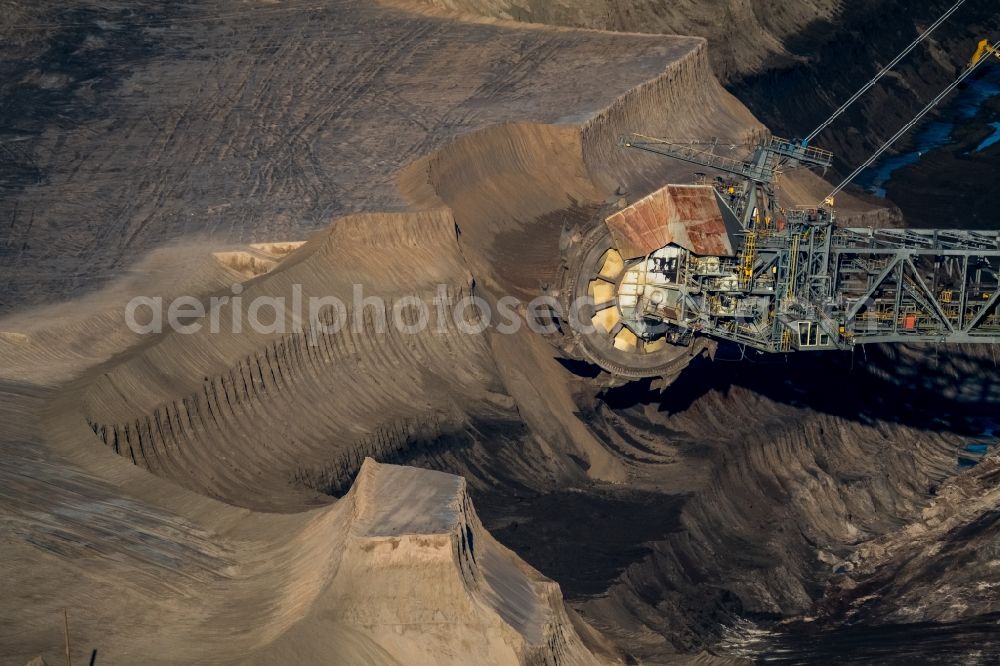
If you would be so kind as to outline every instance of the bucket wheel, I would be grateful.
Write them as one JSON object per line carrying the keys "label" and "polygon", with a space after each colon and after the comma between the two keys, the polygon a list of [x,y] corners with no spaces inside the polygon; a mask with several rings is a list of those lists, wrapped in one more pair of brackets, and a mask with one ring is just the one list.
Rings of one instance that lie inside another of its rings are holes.
{"label": "bucket wheel", "polygon": [[[636,307],[646,259],[626,260],[614,245],[611,234],[603,223],[599,223],[572,248],[562,292],[563,312],[575,312],[575,317],[582,326],[572,326],[571,354],[600,367],[618,379],[625,381],[649,377],[673,376],[689,362],[691,355],[704,349],[704,344],[697,343],[690,347],[673,344],[666,338],[665,331],[642,330],[635,317],[626,317],[622,314]],[[578,305],[588,298],[594,303],[592,307]]]}

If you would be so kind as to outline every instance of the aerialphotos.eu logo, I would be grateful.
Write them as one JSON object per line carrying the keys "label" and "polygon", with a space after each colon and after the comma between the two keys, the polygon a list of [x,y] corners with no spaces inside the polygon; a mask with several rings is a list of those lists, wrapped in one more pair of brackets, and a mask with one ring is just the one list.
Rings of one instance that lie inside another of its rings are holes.
{"label": "aerialphotos.eu logo", "polygon": [[489,329],[500,334],[514,334],[524,326],[537,333],[547,335],[557,332],[555,320],[568,321],[576,331],[590,332],[594,302],[589,298],[577,299],[566,313],[557,299],[546,294],[525,302],[509,294],[492,302],[475,294],[456,295],[449,285],[439,284],[432,293],[404,295],[390,299],[377,295],[365,295],[364,284],[354,284],[349,300],[331,295],[305,295],[301,284],[292,285],[290,297],[265,295],[245,296],[243,284],[234,283],[227,294],[201,299],[191,295],[181,295],[166,301],[162,296],[136,296],[127,303],[124,313],[125,323],[132,332],[142,335],[158,334],[168,331],[188,335],[206,331],[213,334],[224,332],[240,334],[246,329],[261,334],[281,334],[306,331],[312,344],[323,334],[334,334],[347,329],[381,335],[391,329],[402,334],[418,334],[427,331],[442,333],[453,330],[476,336]]}

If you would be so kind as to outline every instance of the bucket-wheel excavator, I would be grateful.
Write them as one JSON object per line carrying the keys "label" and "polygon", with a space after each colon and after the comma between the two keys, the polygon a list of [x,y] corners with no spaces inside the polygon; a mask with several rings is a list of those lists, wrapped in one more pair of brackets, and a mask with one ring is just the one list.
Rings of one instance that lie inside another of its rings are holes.
{"label": "bucket-wheel excavator", "polygon": [[692,354],[713,348],[716,340],[767,353],[850,349],[860,344],[905,342],[1000,343],[1000,231],[843,228],[836,223],[835,195],[976,70],[1000,54],[1000,42],[983,42],[958,78],[821,201],[791,208],[780,205],[774,188],[779,174],[795,168],[827,169],[833,162],[832,153],[810,145],[812,140],[951,13],[960,2],[805,139],[789,140],[767,135],[756,143],[748,159],[732,159],[701,143],[683,143],[634,134],[620,140],[621,146],[688,162],[719,175],[695,185],[667,185],[611,213],[572,248],[561,291],[563,312],[571,312],[562,346],[568,355],[597,364],[618,381],[676,374]]}

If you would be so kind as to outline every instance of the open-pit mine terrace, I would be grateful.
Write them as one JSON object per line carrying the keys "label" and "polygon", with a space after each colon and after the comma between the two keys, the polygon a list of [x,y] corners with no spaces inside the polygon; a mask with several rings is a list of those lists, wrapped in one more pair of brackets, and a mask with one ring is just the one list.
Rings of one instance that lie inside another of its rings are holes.
{"label": "open-pit mine terrace", "polygon": [[[6,3],[0,33],[1,310],[0,331],[0,663],[21,665],[40,655],[57,664],[63,649],[62,609],[67,609],[76,664],[98,649],[97,663],[471,663],[608,663],[697,653],[718,639],[720,624],[746,612],[769,617],[804,613],[821,593],[830,567],[859,543],[918,521],[930,488],[952,474],[954,435],[968,426],[963,392],[943,395],[927,417],[920,396],[976,374],[980,357],[965,349],[931,370],[919,352],[877,357],[860,378],[836,363],[775,368],[768,384],[703,363],[665,398],[640,388],[602,394],[534,332],[467,334],[457,325],[410,335],[364,328],[312,335],[310,331],[135,334],[124,325],[124,304],[135,295],[208,299],[242,283],[244,296],[334,295],[350,303],[354,284],[385,300],[436,295],[531,298],[553,287],[566,239],[584,232],[610,203],[691,176],[688,168],[617,150],[619,133],[744,139],[762,127],[712,76],[703,39],[552,28],[412,13],[372,2]],[[902,368],[926,391],[897,389],[886,367]],[[819,194],[818,177],[788,182],[791,192]],[[980,373],[974,400],[994,401],[996,388]],[[853,407],[830,408],[833,394],[857,396]],[[879,215],[848,199],[845,213]],[[831,373],[824,388],[805,381],[818,372]]]}

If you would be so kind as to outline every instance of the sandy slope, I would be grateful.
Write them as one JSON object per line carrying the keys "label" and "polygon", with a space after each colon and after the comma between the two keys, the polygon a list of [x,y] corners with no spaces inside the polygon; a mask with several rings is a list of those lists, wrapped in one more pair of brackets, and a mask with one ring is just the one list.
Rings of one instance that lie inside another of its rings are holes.
{"label": "sandy slope", "polygon": [[[236,11],[227,2],[150,4],[142,15],[126,3],[109,5],[81,2],[64,11],[56,6],[24,6],[3,31],[9,40],[10,75],[4,77],[3,134],[11,152],[4,162],[6,192],[0,212],[6,226],[1,279],[8,285],[2,308],[64,299],[93,289],[120,273],[143,253],[170,240],[197,233],[228,243],[295,239],[325,227],[334,216],[359,210],[382,211],[403,207],[393,181],[399,168],[458,136],[507,121],[574,123],[600,110],[630,88],[661,75],[666,66],[702,48],[702,40],[505,28],[427,18],[362,2],[313,3],[297,0],[279,5],[251,2]],[[76,54],[71,61],[59,60],[62,51]]]}
{"label": "sandy slope", "polygon": [[[494,662],[590,661],[605,651],[595,633],[562,607],[557,588],[495,543],[476,520],[458,478],[369,466],[351,486],[367,453],[387,458],[490,423],[535,434],[517,462],[561,476],[584,476],[571,453],[597,478],[622,479],[620,467],[573,416],[575,406],[545,343],[527,333],[516,344],[448,331],[399,339],[350,329],[305,345],[305,334],[169,334],[141,339],[121,325],[126,295],[226,294],[235,278],[274,268],[247,283],[245,295],[288,295],[293,283],[313,294],[349,295],[354,282],[390,300],[406,293],[429,297],[444,283],[455,298],[469,291],[476,272],[491,298],[503,293],[503,277],[489,270],[498,236],[578,197],[600,201],[622,181],[620,173],[589,174],[584,160],[626,126],[664,122],[642,110],[651,102],[678,106],[672,120],[742,129],[753,122],[706,74],[702,41],[472,26],[372,8],[290,6],[282,13],[246,11],[203,22],[186,6],[139,21],[119,7],[119,24],[103,28],[83,4],[69,15],[26,9],[19,19],[37,26],[20,46],[46,57],[45,40],[76,40],[97,64],[107,57],[101,32],[127,30],[149,50],[120,56],[97,76],[104,81],[101,107],[89,106],[78,71],[51,79],[49,99],[16,102],[54,104],[77,114],[75,127],[44,117],[40,131],[19,142],[18,167],[39,169],[41,182],[20,181],[5,200],[7,308],[87,292],[78,303],[20,311],[3,325],[3,559],[8,575],[3,652],[12,664],[58,653],[57,609],[68,606],[77,646],[96,646],[112,664],[333,659],[342,663],[455,659],[483,650]],[[553,152],[565,170],[550,177],[551,203],[531,201],[518,220],[478,220],[470,207],[458,223],[470,242],[457,245],[453,213],[367,214],[343,218],[274,267],[240,260],[257,250],[232,247],[232,241],[292,239],[346,210],[399,207],[394,173],[445,140],[501,121],[527,122],[553,143],[529,134],[510,142],[509,169]],[[701,79],[715,116],[693,117],[678,86]],[[203,233],[198,244],[167,247],[136,263],[143,252],[175,237]],[[490,459],[489,440],[478,439],[465,464]],[[618,171],[649,175],[656,167],[622,163]],[[538,256],[538,267],[558,260],[558,253]],[[353,491],[335,504],[324,492]],[[241,254],[209,255],[219,245]]]}
{"label": "sandy slope", "polygon": [[[488,339],[447,328],[420,336],[388,338],[349,328],[308,343],[306,335],[165,335],[146,341],[123,328],[120,291],[113,287],[103,311],[43,319],[3,340],[3,507],[5,564],[12,575],[2,613],[18,631],[3,648],[15,664],[37,653],[53,655],[58,642],[49,620],[63,606],[70,608],[78,644],[97,646],[111,661],[156,663],[243,662],[252,654],[263,663],[294,658],[310,664],[325,654],[336,663],[435,662],[463,662],[472,649],[500,663],[592,662],[575,626],[603,653],[595,633],[562,609],[558,588],[495,543],[474,517],[461,478],[404,468],[385,472],[390,481],[359,471],[368,452],[384,458],[477,418],[517,420],[516,407],[491,356]],[[279,267],[248,284],[243,296],[281,292],[293,283],[305,285],[309,293],[343,294],[343,286],[361,282],[370,293],[420,295],[419,285],[451,284],[456,294],[469,288],[470,277],[457,246],[454,219],[444,213],[351,216],[290,255]],[[234,273],[205,252],[202,267],[177,279],[170,262],[145,285],[169,294],[218,291]],[[371,269],[372,252],[395,267],[393,272]],[[334,504],[322,491],[349,489],[353,492]],[[107,628],[129,622],[138,630],[110,635]],[[413,543],[397,551],[397,536],[412,534]],[[395,555],[386,561],[378,554],[385,546]]]}
{"label": "sandy slope", "polygon": [[[954,3],[944,0],[915,3],[904,0],[803,0],[791,3],[780,0],[676,0],[668,3],[657,0],[385,0],[386,4],[409,7],[428,13],[492,21],[504,20],[545,25],[569,26],[625,32],[695,35],[708,40],[712,67],[717,77],[775,131],[792,136],[805,136]],[[983,36],[994,33],[1000,24],[1000,17],[989,2],[967,2],[921,47],[914,51],[887,77],[817,139],[834,153],[843,176],[869,155],[953,79]],[[981,185],[964,185],[958,176],[952,179],[964,196],[984,202]],[[955,169],[945,161],[930,165],[938,177]],[[903,204],[911,196],[903,186],[896,191]]]}
{"label": "sandy slope", "polygon": [[[840,422],[739,391],[711,392],[664,425],[654,406],[638,435],[607,412],[588,424],[581,413],[580,380],[557,362],[549,343],[526,330],[512,336],[461,333],[453,321],[441,331],[403,336],[366,327],[315,336],[302,332],[136,336],[122,326],[122,305],[133,294],[231,295],[233,280],[246,280],[244,305],[251,296],[338,295],[348,301],[355,282],[387,299],[434,296],[440,283],[453,295],[531,297],[551,288],[564,239],[586,227],[619,187],[634,195],[691,170],[613,148],[617,133],[746,135],[760,126],[712,77],[702,40],[462,23],[366,5],[291,3],[204,20],[187,5],[144,21],[120,14],[131,35],[150,40],[148,53],[119,58],[101,77],[106,105],[90,108],[71,127],[55,119],[19,143],[18,166],[46,174],[42,182],[20,182],[3,204],[10,228],[3,269],[12,282],[7,307],[83,294],[75,303],[19,310],[0,325],[1,557],[9,572],[0,648],[12,664],[59,653],[58,608],[69,606],[77,644],[98,647],[110,663],[299,662],[369,663],[464,660],[472,650],[500,663],[591,662],[626,652],[662,660],[670,635],[697,649],[706,620],[689,602],[735,591],[766,610],[798,611],[808,602],[813,551],[782,536],[734,566],[718,554],[736,551],[769,517],[744,499],[769,496],[767,477],[790,454],[802,460],[781,479],[792,487],[813,476],[824,430]],[[709,490],[686,513],[690,534],[660,539],[654,553],[637,557],[604,598],[574,604],[617,640],[614,650],[561,601],[557,587],[493,540],[473,513],[464,484],[493,500],[513,501],[559,487],[654,489],[654,506],[681,493]],[[817,502],[787,509],[836,547],[879,528],[883,507],[897,523],[920,509],[919,484],[940,477],[942,435],[876,423],[847,423]],[[831,482],[859,459],[877,460],[890,436],[910,436],[918,446],[890,454],[892,476],[869,479],[843,494]],[[90,89],[56,78],[55,101],[76,113]],[[294,240],[323,229],[282,258],[238,242]],[[364,462],[368,456],[457,472],[467,479]],[[72,27],[64,16],[21,44],[29,50]],[[80,39],[106,58],[93,38],[112,39],[84,12]],[[660,427],[677,427],[712,450],[692,452]],[[781,438],[781,422],[798,420],[803,428]],[[859,506],[861,531],[843,517]],[[46,12],[24,10],[26,21],[45,21]],[[707,574],[685,564],[703,560]]]}
{"label": "sandy slope", "polygon": [[[32,518],[6,513],[4,523],[15,536],[30,530],[34,549],[8,539],[2,547],[6,566],[22,573],[16,586],[11,586],[3,608],[4,622],[18,628],[5,644],[5,663],[23,663],[32,654],[58,655],[58,627],[52,621],[61,606],[68,606],[77,646],[98,646],[101,659],[114,663],[467,663],[469,653],[488,654],[492,663],[597,663],[590,651],[606,652],[598,637],[563,607],[557,586],[526,565],[483,530],[469,502],[462,479],[439,473],[377,464],[368,459],[349,494],[333,506],[286,519],[266,518],[187,498],[151,483],[165,509],[153,509],[116,489],[100,497],[101,482],[89,476],[46,473],[42,478],[60,489],[50,500],[48,522],[29,525]],[[7,509],[18,485],[4,484]],[[179,517],[177,511],[203,513],[193,521]],[[587,648],[574,626],[584,632]]]}
{"label": "sandy slope", "polygon": [[716,74],[724,81],[760,71],[775,61],[794,58],[782,42],[804,28],[835,16],[840,9],[841,0],[809,0],[775,7],[770,0],[728,0],[710,3],[688,0],[666,3],[649,0],[389,0],[389,2],[426,11],[450,12],[541,24],[568,26],[637,33],[699,35],[709,40]]}

